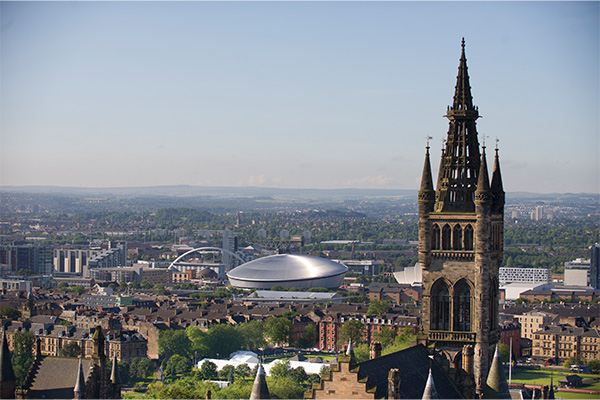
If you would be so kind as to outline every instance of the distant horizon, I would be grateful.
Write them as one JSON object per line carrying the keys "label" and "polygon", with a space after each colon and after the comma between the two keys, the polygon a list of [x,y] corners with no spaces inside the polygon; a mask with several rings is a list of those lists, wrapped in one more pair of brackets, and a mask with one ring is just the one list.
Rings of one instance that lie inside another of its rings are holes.
{"label": "distant horizon", "polygon": [[489,166],[497,144],[505,192],[600,193],[600,1],[481,2],[445,1],[315,1],[311,2],[127,1],[36,2],[0,1],[2,44],[0,54],[0,186],[139,187],[171,185],[335,189],[391,189],[419,187],[426,145],[430,141],[434,181],[449,123],[443,116],[453,99],[463,37],[473,100],[483,118],[477,120],[480,146],[487,142]]}
{"label": "distant horizon", "polygon": [[[0,185],[0,192],[4,190],[33,189],[43,190],[44,189],[93,191],[94,190],[109,192],[113,190],[117,191],[122,190],[136,190],[184,187],[210,189],[249,189],[265,191],[300,191],[304,190],[313,191],[369,191],[374,192],[379,191],[386,192],[399,191],[416,193],[420,189],[390,188],[359,188],[355,187],[335,188],[304,188],[255,186],[248,185],[244,186],[203,185],[175,184],[170,185],[129,186],[96,187],[88,186],[38,185]],[[521,194],[546,195],[593,195],[600,196],[600,193],[588,192],[546,192],[524,191],[513,191],[505,193],[508,195]]]}

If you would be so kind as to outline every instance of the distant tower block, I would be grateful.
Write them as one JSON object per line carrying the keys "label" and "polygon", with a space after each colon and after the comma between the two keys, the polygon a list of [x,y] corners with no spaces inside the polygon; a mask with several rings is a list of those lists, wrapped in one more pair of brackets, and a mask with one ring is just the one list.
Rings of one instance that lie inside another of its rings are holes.
{"label": "distant tower block", "polygon": [[[449,121],[449,129],[442,155],[435,189],[430,164],[429,146],[427,145],[420,190],[418,194],[419,212],[419,261],[422,267],[423,301],[423,332],[419,336],[419,342],[434,346],[437,356],[446,357],[449,368],[456,377],[466,398],[483,395],[494,347],[499,338],[498,321],[498,275],[503,256],[503,224],[505,195],[503,190],[498,151],[496,147],[491,183],[489,176],[485,148],[479,145],[476,122],[479,117],[478,108],[473,106],[463,39],[462,49],[453,103],[447,110],[446,117]],[[472,365],[461,365],[463,360],[471,364],[472,358]]]}

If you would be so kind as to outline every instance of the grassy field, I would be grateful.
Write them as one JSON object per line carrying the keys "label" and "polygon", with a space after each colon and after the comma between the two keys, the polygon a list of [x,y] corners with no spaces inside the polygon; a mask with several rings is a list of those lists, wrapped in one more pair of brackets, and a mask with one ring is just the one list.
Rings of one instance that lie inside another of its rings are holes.
{"label": "grassy field", "polygon": [[[532,370],[516,369],[512,375],[512,383],[521,383],[527,385],[534,385],[538,386],[543,385],[550,385],[551,379],[556,387],[559,380],[572,373],[567,371],[545,370]],[[600,399],[600,395],[593,395],[582,393],[578,393],[559,391],[555,394],[557,398],[570,399]],[[600,391],[600,380],[599,380],[591,384],[587,384],[577,388],[579,389]],[[576,374],[584,379],[595,378],[600,378],[600,375],[589,374],[585,373],[578,373]]]}

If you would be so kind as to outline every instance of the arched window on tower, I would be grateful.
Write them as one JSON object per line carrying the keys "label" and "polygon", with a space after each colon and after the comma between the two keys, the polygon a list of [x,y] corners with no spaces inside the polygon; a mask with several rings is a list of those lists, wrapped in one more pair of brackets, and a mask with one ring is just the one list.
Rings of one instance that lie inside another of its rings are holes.
{"label": "arched window on tower", "polygon": [[439,280],[432,285],[431,294],[431,330],[443,330],[448,331],[450,328],[450,300],[448,287],[443,280]]}
{"label": "arched window on tower", "polygon": [[451,229],[450,227],[447,223],[442,229],[442,249],[445,250],[450,250],[451,248]]}
{"label": "arched window on tower", "polygon": [[440,248],[440,230],[439,225],[435,224],[433,224],[432,229],[432,236],[431,240],[432,250],[439,250]]}
{"label": "arched window on tower", "polygon": [[453,235],[452,239],[453,243],[453,249],[456,250],[461,250],[462,248],[462,227],[458,224],[454,227],[453,231]]}
{"label": "arched window on tower", "polygon": [[473,250],[473,229],[471,225],[470,224],[465,227],[464,232],[464,250],[471,251]]}
{"label": "arched window on tower", "polygon": [[453,328],[454,331],[471,331],[471,312],[472,308],[471,287],[467,281],[462,278],[454,287],[454,308],[453,317],[454,315]]}

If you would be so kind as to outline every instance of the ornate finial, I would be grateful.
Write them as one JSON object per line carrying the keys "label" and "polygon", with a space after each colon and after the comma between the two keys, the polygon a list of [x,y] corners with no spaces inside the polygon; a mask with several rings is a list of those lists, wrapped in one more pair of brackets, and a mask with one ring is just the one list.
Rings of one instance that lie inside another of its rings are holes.
{"label": "ornate finial", "polygon": [[446,145],[447,140],[446,138],[442,138],[442,152],[444,152]]}
{"label": "ornate finial", "polygon": [[465,41],[464,36],[462,39],[461,46],[463,49],[464,51],[465,45]]}
{"label": "ornate finial", "polygon": [[484,148],[486,148],[486,138],[490,138],[488,137],[490,136],[482,135],[482,148],[486,149]]}
{"label": "ornate finial", "polygon": [[500,138],[496,137],[495,142],[496,142],[496,146],[495,147],[496,153],[498,152],[499,148],[499,139]]}
{"label": "ornate finial", "polygon": [[434,138],[431,136],[426,136],[426,146],[427,152],[430,148],[430,140]]}

